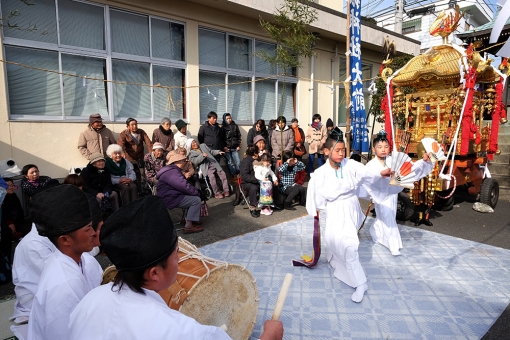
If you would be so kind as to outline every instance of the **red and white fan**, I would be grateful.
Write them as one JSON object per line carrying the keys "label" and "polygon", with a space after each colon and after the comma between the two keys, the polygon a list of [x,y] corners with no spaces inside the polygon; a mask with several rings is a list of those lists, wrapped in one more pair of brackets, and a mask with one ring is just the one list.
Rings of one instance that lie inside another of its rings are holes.
{"label": "red and white fan", "polygon": [[443,161],[447,159],[444,153],[443,147],[434,139],[432,138],[423,138],[421,141],[424,147],[426,152],[430,155],[431,159],[431,161],[435,162],[439,161]]}
{"label": "red and white fan", "polygon": [[392,151],[392,161],[391,168],[393,173],[390,179],[389,185],[401,186],[406,188],[413,189],[414,187],[414,183],[416,180],[416,174],[413,168],[413,163],[411,158],[406,154],[402,152]]}

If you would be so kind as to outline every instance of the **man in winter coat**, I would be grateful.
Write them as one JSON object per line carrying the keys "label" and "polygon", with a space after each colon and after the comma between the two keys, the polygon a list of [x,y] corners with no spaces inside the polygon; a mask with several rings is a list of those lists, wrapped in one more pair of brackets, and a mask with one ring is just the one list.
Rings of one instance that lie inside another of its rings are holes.
{"label": "man in winter coat", "polygon": [[294,138],[294,134],[293,130],[286,125],[286,119],[283,115],[277,118],[277,125],[276,129],[272,132],[271,138],[272,156],[277,159],[281,159],[283,153],[286,151],[293,153],[294,145],[295,145]]}
{"label": "man in winter coat", "polygon": [[[208,120],[200,127],[197,137],[198,137],[199,144],[204,144],[208,146],[212,150],[223,150],[224,146],[221,139],[221,128],[217,121],[217,115],[214,111],[210,111],[207,117]],[[215,158],[219,161],[219,157]]]}
{"label": "man in winter coat", "polygon": [[230,113],[225,113],[223,116],[223,121],[221,131],[221,139],[224,146],[225,155],[227,162],[228,168],[231,175],[233,181],[237,181],[237,174],[239,173],[239,169],[240,161],[238,151],[240,150],[241,146],[242,137],[238,126],[232,119]]}
{"label": "man in winter coat", "polygon": [[80,134],[78,144],[78,148],[81,154],[88,160],[90,160],[90,155],[96,152],[106,156],[106,149],[111,144],[115,144],[116,140],[111,131],[103,124],[101,114],[97,113],[89,116],[89,124],[87,129]]}

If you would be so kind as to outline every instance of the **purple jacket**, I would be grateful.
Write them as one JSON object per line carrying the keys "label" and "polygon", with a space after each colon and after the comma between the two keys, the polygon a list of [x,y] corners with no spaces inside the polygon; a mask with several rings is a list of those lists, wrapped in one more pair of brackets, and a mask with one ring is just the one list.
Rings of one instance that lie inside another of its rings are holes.
{"label": "purple jacket", "polygon": [[178,206],[185,196],[199,196],[198,190],[187,181],[179,168],[173,163],[162,168],[156,175],[156,179],[158,179],[157,188],[157,196],[162,197],[168,210]]}

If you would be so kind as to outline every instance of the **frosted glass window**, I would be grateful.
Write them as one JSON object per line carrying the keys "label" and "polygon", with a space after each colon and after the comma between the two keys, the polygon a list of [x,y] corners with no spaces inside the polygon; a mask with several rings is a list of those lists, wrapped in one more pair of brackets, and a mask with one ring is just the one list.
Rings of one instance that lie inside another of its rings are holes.
{"label": "frosted glass window", "polygon": [[[108,116],[106,89],[106,84],[104,81],[87,79],[63,75],[64,108],[64,112],[66,116],[88,117],[91,113],[99,113],[104,116]],[[104,79],[106,74],[106,64],[104,59],[62,54],[62,73],[78,75],[96,79]]]}
{"label": "frosted glass window", "polygon": [[[154,119],[157,121],[164,117],[168,117],[173,121],[174,121],[183,117],[184,109],[184,89],[180,88],[172,88],[169,93],[168,90],[164,88],[153,88],[153,97]],[[153,66],[153,84],[160,84],[163,86],[177,86],[182,87],[184,82],[184,70],[180,69],[157,66]]]}
{"label": "frosted glass window", "polygon": [[58,44],[57,35],[55,0],[31,0],[26,2],[9,0],[1,0],[2,10],[2,21],[4,36],[8,37]]}
{"label": "frosted glass window", "polygon": [[[62,111],[60,89],[60,79],[58,74],[26,68],[10,64],[6,64],[8,88],[10,111],[11,115],[59,116],[62,116]],[[10,61],[58,72],[58,53],[28,49],[11,47],[5,46],[5,58]]]}
{"label": "frosted glass window", "polygon": [[115,52],[149,57],[149,20],[147,16],[136,15],[115,10],[111,10],[110,13],[111,33],[112,41],[112,51]]}
{"label": "frosted glass window", "polygon": [[[293,118],[295,116],[294,101],[294,93],[296,85],[292,83],[285,83],[284,87],[282,82],[279,82],[278,91],[278,115],[282,115],[289,119]],[[283,105],[282,102],[282,96],[283,98]]]}
{"label": "frosted glass window", "polygon": [[152,57],[174,60],[184,61],[184,25],[179,24],[156,19],[151,19]]}
{"label": "frosted glass window", "polygon": [[225,84],[225,74],[220,73],[204,72],[199,72],[199,86],[206,86],[199,89],[200,117],[201,122],[207,120],[207,116],[210,111],[214,111],[220,115],[225,112],[226,108],[225,101],[226,103],[226,92],[225,85],[213,86],[211,85]]}
{"label": "frosted glass window", "polygon": [[[151,118],[150,87],[146,86],[123,84],[114,84],[113,89],[115,116],[120,117],[147,118]],[[144,84],[150,84],[150,69],[149,64],[133,62],[129,62],[116,60],[112,60],[113,80],[119,82],[139,83]]]}
{"label": "frosted glass window", "polygon": [[238,121],[251,121],[251,100],[252,102],[251,93],[251,83],[243,83],[246,81],[250,81],[251,78],[235,76],[228,76],[228,101],[227,112],[231,113],[233,120]]}
{"label": "frosted glass window", "polygon": [[66,0],[59,0],[58,4],[60,32],[60,43],[64,45],[69,45],[94,49],[101,50],[105,50],[104,29],[104,8],[74,1]]}
{"label": "frosted glass window", "polygon": [[225,34],[202,29],[199,29],[199,64],[221,67],[226,68],[226,57],[225,53],[226,49],[225,38]]}
{"label": "frosted glass window", "polygon": [[[263,59],[256,55],[255,58],[255,71],[258,73],[270,74],[275,75],[276,73],[276,66],[271,64]],[[275,54],[276,45],[256,41],[256,51],[263,51],[267,53],[271,56],[274,56]]]}
{"label": "frosted glass window", "polygon": [[228,54],[228,67],[232,69],[236,69],[248,71],[252,71],[252,40],[250,39],[229,35]]}
{"label": "frosted glass window", "polygon": [[276,88],[275,83],[277,82],[270,80],[262,80],[254,83],[255,91],[255,120],[262,119],[266,120],[275,119],[276,115],[276,101],[275,90]]}

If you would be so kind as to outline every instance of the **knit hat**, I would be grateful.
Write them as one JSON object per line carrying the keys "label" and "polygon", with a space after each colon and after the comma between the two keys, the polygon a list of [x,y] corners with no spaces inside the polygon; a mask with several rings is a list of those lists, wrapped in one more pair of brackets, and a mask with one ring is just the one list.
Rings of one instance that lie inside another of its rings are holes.
{"label": "knit hat", "polygon": [[162,198],[150,195],[136,200],[124,206],[110,216],[103,225],[100,235],[100,242],[105,253],[119,271],[129,271],[142,270],[150,267],[165,259],[175,250],[178,240],[174,227]]}
{"label": "knit hat", "polygon": [[167,165],[169,165],[173,163],[181,160],[186,159],[186,156],[181,154],[174,151],[173,153],[169,153],[167,156]]}
{"label": "knit hat", "polygon": [[102,214],[99,203],[97,200],[96,196],[90,195],[91,194],[86,194],[89,202],[89,206],[91,214],[92,224],[93,229],[96,230],[99,224],[102,220]]}
{"label": "knit hat", "polygon": [[33,197],[29,206],[31,220],[35,223],[38,233],[42,236],[58,236],[70,233],[87,225],[92,221],[88,198],[84,192],[75,186],[66,184],[57,186],[43,191]]}
{"label": "knit hat", "polygon": [[328,118],[327,122],[326,123],[326,127],[333,127],[334,125],[333,120],[332,122],[331,118]]}
{"label": "knit hat", "polygon": [[105,160],[104,156],[101,153],[95,152],[89,156],[89,163],[92,164],[97,161],[100,160]]}
{"label": "knit hat", "polygon": [[157,149],[164,149],[164,148],[163,144],[159,142],[155,142],[153,145],[152,149],[154,150]]}
{"label": "knit hat", "polygon": [[253,144],[256,144],[258,141],[263,140],[265,141],[264,137],[260,136],[262,135],[258,135],[256,136],[255,136],[253,140]]}
{"label": "knit hat", "polygon": [[175,124],[175,125],[179,131],[183,128],[182,127],[186,126],[186,122],[184,122],[184,121],[180,119],[176,121]]}
{"label": "knit hat", "polygon": [[98,113],[94,113],[96,114],[91,114],[89,117],[89,124],[91,125],[96,122],[99,121],[103,121],[103,120],[100,114]]}

